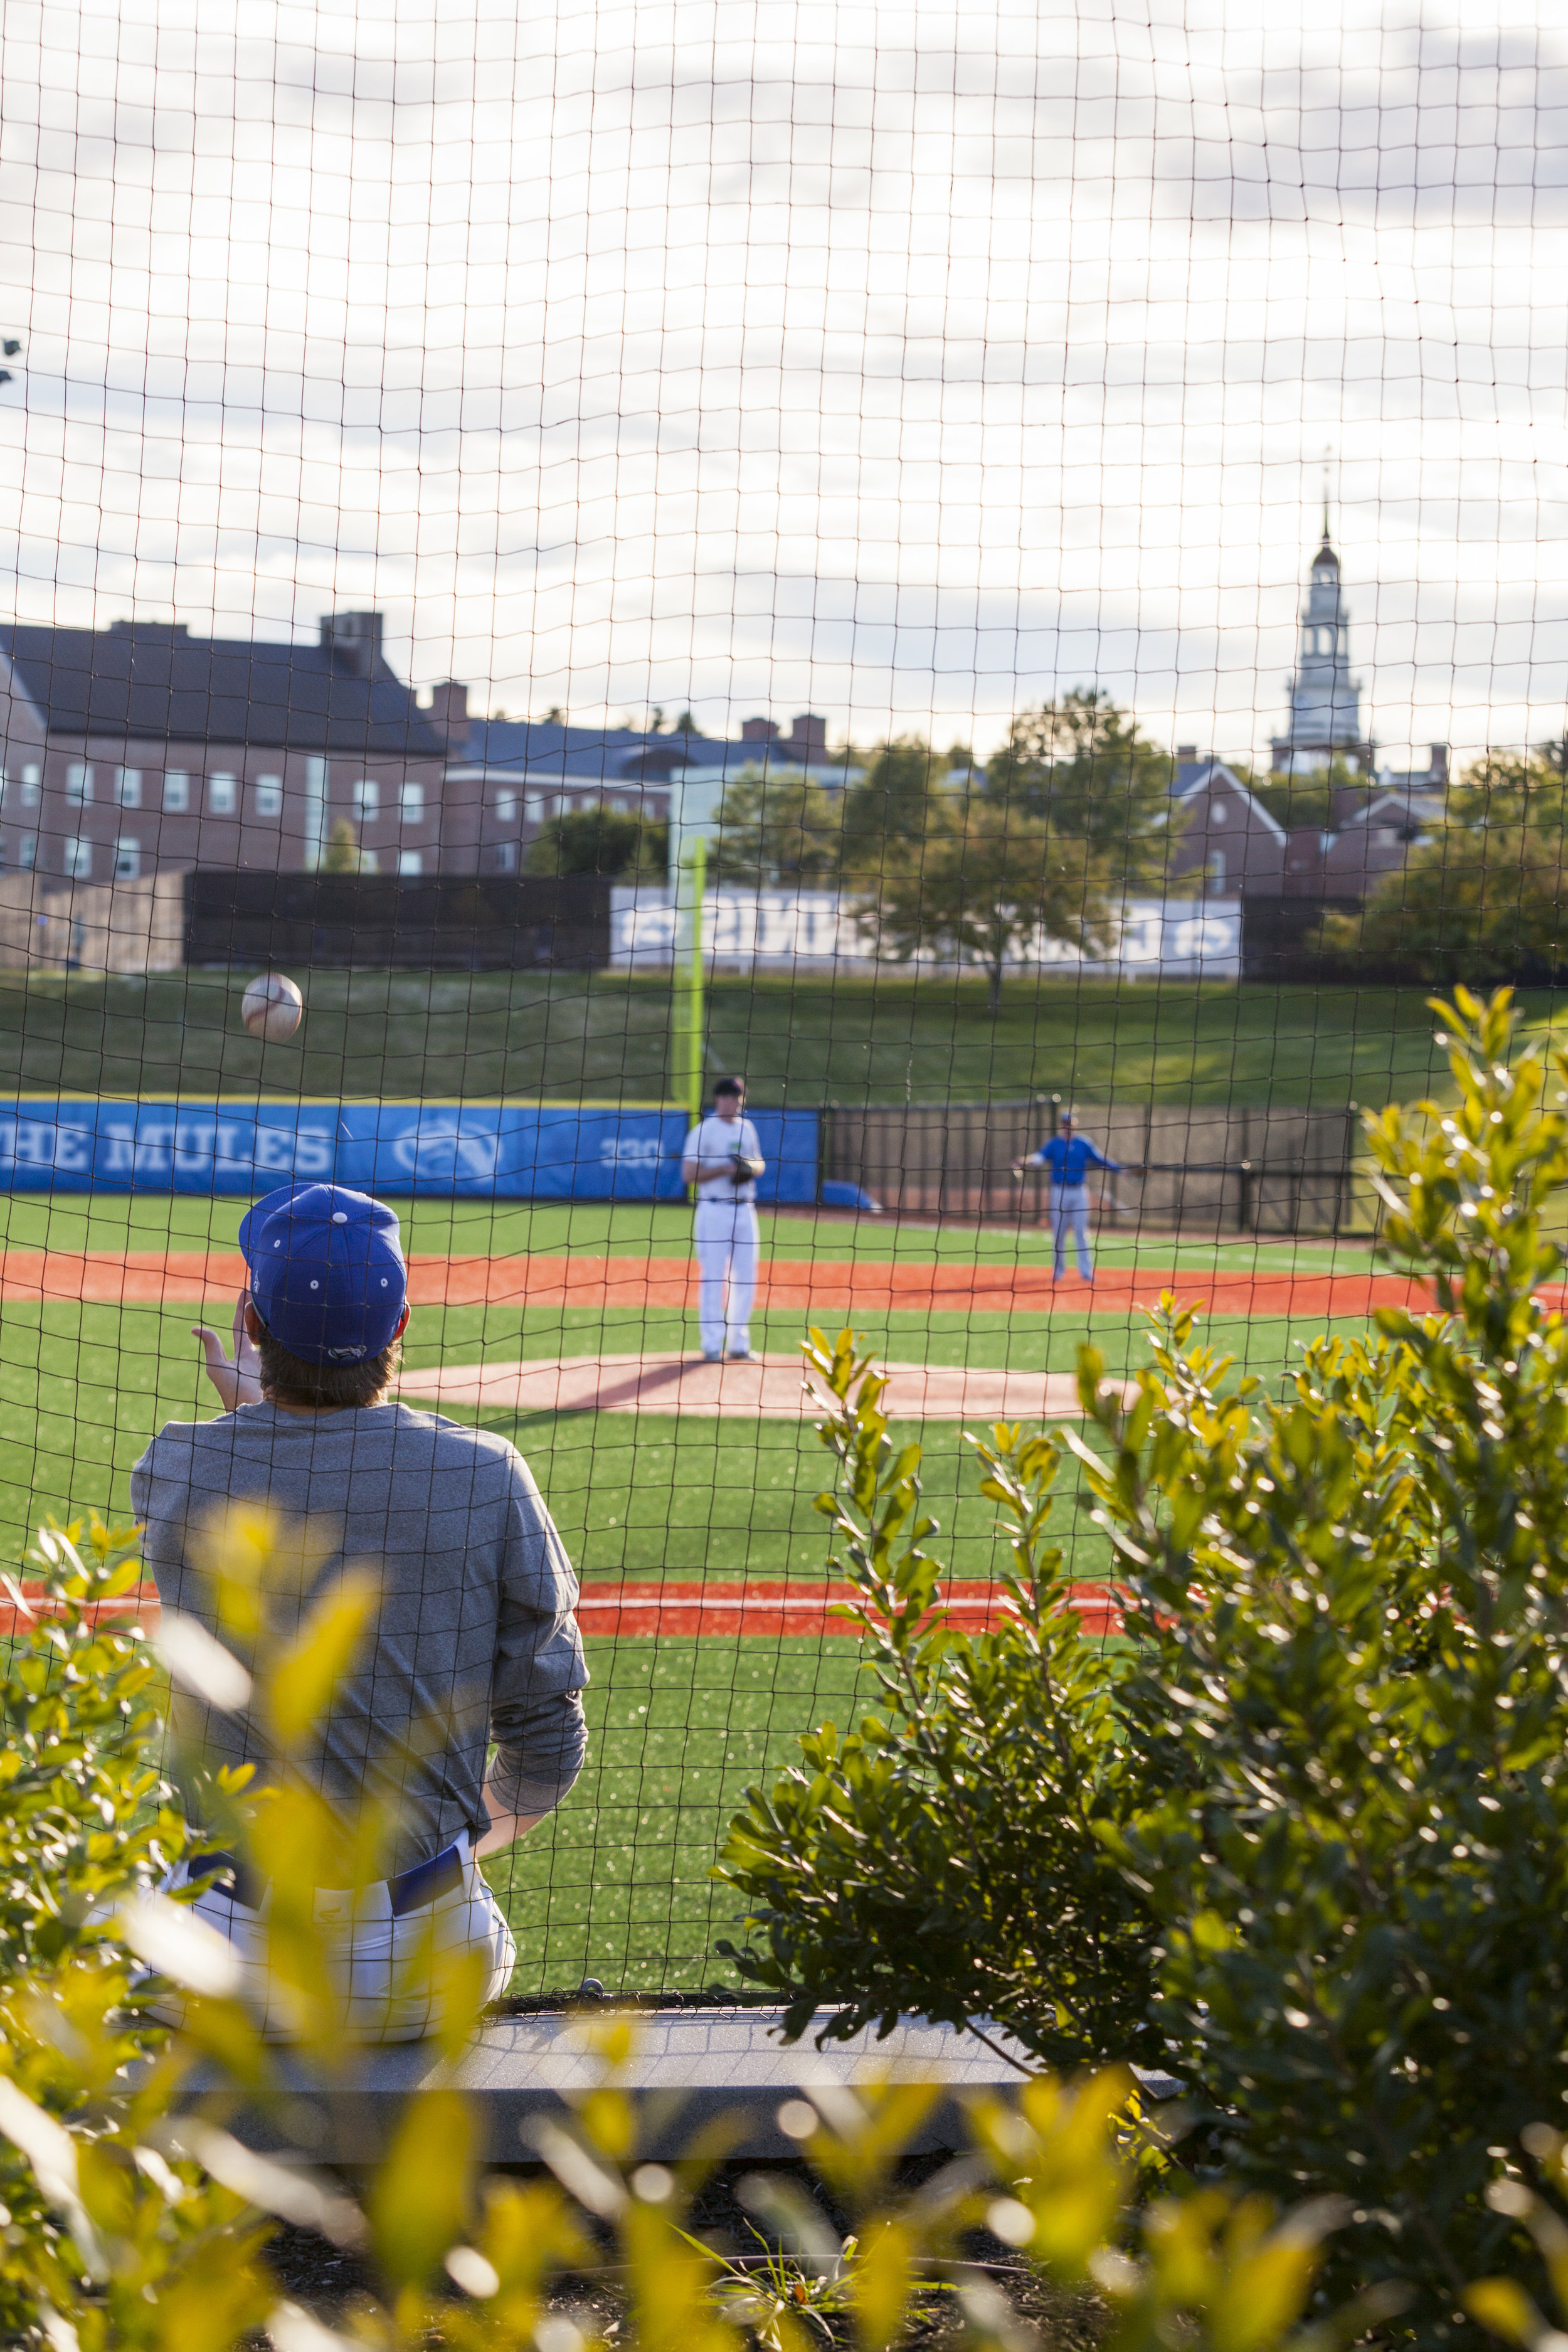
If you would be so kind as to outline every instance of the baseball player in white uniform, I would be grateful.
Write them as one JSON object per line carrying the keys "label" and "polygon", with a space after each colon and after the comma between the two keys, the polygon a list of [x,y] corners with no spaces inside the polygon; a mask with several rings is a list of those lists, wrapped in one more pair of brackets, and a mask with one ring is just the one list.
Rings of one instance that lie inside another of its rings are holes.
{"label": "baseball player in white uniform", "polygon": [[682,1158],[682,1181],[696,1186],[695,1244],[700,1270],[699,1317],[704,1360],[750,1360],[749,1321],[756,1286],[760,1239],[756,1209],[756,1181],[765,1169],[755,1128],[743,1115],[744,1081],[727,1076],[715,1083],[713,1109],[687,1134]]}

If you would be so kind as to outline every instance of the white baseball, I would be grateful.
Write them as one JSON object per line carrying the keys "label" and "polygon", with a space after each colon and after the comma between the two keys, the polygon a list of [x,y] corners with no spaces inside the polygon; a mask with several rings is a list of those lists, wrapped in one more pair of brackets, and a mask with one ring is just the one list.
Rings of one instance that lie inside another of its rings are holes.
{"label": "white baseball", "polygon": [[242,1001],[242,1017],[247,1033],[269,1042],[281,1042],[292,1036],[300,1023],[303,1008],[302,992],[292,980],[281,974],[271,972],[258,976],[247,984]]}

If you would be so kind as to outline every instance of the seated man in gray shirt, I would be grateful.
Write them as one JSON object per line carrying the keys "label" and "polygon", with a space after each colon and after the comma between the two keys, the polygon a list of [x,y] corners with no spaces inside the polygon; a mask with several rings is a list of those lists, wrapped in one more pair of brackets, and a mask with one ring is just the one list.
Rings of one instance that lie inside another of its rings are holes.
{"label": "seated man in gray shirt", "polygon": [[[513,1940],[476,1862],[533,1828],[572,1787],[586,1753],[581,1692],[588,1678],[575,1618],[576,1580],[530,1470],[509,1441],[387,1400],[409,1311],[396,1215],[385,1204],[338,1185],[286,1186],[255,1204],[239,1227],[251,1281],[237,1313],[235,1362],[204,1328],[208,1374],[228,1410],[212,1422],[165,1424],[132,1472],[132,1498],[161,1600],[226,1640],[202,1560],[204,1533],[235,1502],[260,1506],[310,1530],[299,1576],[268,1598],[273,1630],[286,1638],[350,1564],[368,1564],[381,1589],[370,1631],[317,1731],[309,1766],[321,1789],[350,1820],[368,1800],[394,1826],[385,1880],[357,1891],[319,1889],[315,1906],[340,1974],[346,2033],[374,2042],[416,2038],[434,2027],[430,1995],[409,1978],[416,1952],[483,1951],[490,1999],[504,1991],[514,1962]],[[289,2035],[289,2001],[266,1968],[266,1894],[237,1857],[207,1855],[191,1873],[223,1872],[195,1906],[239,1952],[247,1991],[270,2033]],[[262,1723],[179,1696],[174,1717],[182,1744],[215,1766],[250,1763],[264,1786],[270,1752]]]}

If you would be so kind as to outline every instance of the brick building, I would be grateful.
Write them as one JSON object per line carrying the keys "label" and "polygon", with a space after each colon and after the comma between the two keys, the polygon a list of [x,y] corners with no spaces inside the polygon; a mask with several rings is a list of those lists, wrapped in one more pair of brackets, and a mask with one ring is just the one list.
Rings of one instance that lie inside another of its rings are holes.
{"label": "brick building", "polygon": [[1193,746],[1178,747],[1172,812],[1174,835],[1169,870],[1171,895],[1224,898],[1252,894],[1279,894],[1285,868],[1287,836],[1283,827],[1226,763],[1211,757],[1198,758]]}
{"label": "brick building", "polygon": [[0,626],[0,870],[66,882],[121,881],[201,865],[305,871],[317,866],[334,824],[346,818],[378,871],[414,874],[473,869],[472,845],[448,836],[443,789],[449,753],[467,735],[466,688],[447,682],[422,708],[382,656],[382,614],[372,612],[323,617],[316,643],[195,637],[184,625],[120,621],[102,632],[16,624]]}
{"label": "brick building", "polygon": [[743,720],[740,740],[707,738],[694,733],[580,727],[550,720],[477,720],[468,728],[465,752],[449,768],[447,787],[449,829],[470,846],[470,870],[482,874],[518,872],[541,829],[552,820],[597,806],[658,823],[669,816],[672,786],[677,779],[718,788],[737,778],[764,774],[779,782],[805,775],[831,789],[856,780],[860,770],[826,757],[826,720],[813,713],[795,717],[788,733],[763,717]]}

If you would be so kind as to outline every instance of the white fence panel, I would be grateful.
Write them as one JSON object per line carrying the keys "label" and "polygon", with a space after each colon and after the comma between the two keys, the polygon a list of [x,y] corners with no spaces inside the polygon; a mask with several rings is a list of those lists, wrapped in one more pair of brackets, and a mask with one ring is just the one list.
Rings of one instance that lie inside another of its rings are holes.
{"label": "white fence panel", "polygon": [[[721,889],[705,897],[703,931],[706,959],[710,971],[752,973],[890,973],[908,967],[893,958],[879,956],[874,938],[838,893],[831,891],[749,893]],[[1009,958],[1010,968],[1090,977],[1240,979],[1241,913],[1239,899],[1177,900],[1135,898],[1123,907],[1110,958],[1087,959],[1069,942],[1037,935],[1028,952]],[[630,887],[612,890],[610,968],[627,971],[668,969],[674,953],[675,909],[668,890]],[[931,950],[913,960],[922,971],[955,969]]]}

